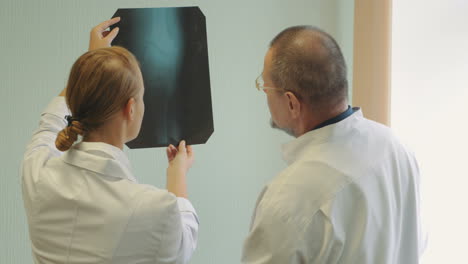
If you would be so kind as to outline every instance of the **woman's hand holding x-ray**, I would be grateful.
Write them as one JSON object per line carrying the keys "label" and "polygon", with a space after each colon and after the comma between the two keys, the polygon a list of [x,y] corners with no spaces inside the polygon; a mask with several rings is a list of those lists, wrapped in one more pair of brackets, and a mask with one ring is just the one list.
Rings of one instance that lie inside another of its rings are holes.
{"label": "woman's hand holding x-ray", "polygon": [[[117,35],[119,30],[117,27],[110,31],[108,30],[110,26],[115,24],[120,21],[120,17],[115,17],[115,18],[105,21],[96,26],[91,30],[90,35],[89,47],[89,51],[97,49],[106,47],[110,47],[112,42]],[[66,89],[63,89],[59,95],[60,96],[65,96],[66,92]]]}
{"label": "woman's hand holding x-ray", "polygon": [[109,20],[103,22],[96,26],[91,30],[90,35],[89,50],[93,50],[106,47],[110,47],[112,42],[117,35],[120,28],[116,27],[111,31],[108,30],[110,26],[114,25],[120,21],[120,17],[116,17]]}
{"label": "woman's hand holding x-ray", "polygon": [[181,141],[178,148],[177,148],[171,144],[166,150],[169,163],[169,166],[172,166],[177,168],[186,172],[190,169],[193,163],[194,159],[194,155],[193,150],[191,146],[186,146],[186,143],[184,139],[183,141]]}
{"label": "woman's hand holding x-ray", "polygon": [[166,151],[168,159],[169,165],[167,171],[167,189],[178,197],[182,197],[187,198],[186,181],[186,173],[191,167],[194,161],[194,154],[193,150],[191,146],[186,146],[186,141],[181,141],[177,148],[171,144],[167,147]]}

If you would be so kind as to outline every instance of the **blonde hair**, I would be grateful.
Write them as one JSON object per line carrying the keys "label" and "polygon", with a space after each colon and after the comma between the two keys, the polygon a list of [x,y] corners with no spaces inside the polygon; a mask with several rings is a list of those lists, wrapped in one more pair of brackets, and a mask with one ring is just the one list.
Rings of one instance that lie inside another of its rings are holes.
{"label": "blonde hair", "polygon": [[72,114],[72,118],[69,117],[68,126],[61,131],[58,135],[55,143],[57,148],[61,151],[65,151],[69,149],[77,139],[79,134],[85,138],[87,133],[98,128],[125,106],[129,99],[136,96],[141,88],[142,79],[138,62],[134,56],[127,50],[121,47],[110,47],[89,51],[79,57],[72,67],[68,81],[66,91],[66,102]]}

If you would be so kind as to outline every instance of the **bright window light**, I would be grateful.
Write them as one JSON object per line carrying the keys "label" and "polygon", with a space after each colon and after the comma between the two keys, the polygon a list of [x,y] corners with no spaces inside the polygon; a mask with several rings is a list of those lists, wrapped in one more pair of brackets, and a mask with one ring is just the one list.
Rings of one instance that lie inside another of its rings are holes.
{"label": "bright window light", "polygon": [[468,57],[468,1],[464,0],[410,0],[393,0],[392,51],[392,105],[391,120],[393,129],[414,151],[418,159],[421,171],[422,213],[424,226],[428,236],[428,243],[421,263],[426,264],[455,263],[468,263],[467,245],[468,229]]}

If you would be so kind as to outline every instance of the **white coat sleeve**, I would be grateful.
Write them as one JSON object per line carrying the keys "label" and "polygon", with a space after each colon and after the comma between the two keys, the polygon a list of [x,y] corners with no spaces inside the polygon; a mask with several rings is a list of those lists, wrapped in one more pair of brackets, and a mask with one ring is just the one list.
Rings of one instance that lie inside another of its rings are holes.
{"label": "white coat sleeve", "polygon": [[181,223],[182,229],[182,239],[181,244],[180,251],[183,252],[182,263],[188,263],[193,254],[197,246],[198,232],[199,221],[195,210],[189,200],[181,197],[177,197],[177,203],[180,214]]}
{"label": "white coat sleeve", "polygon": [[[167,264],[183,264],[188,263],[197,245],[198,227],[198,222],[197,215],[194,208],[187,199],[175,197],[172,193],[164,193],[166,194],[154,196],[144,204],[140,211],[145,210],[153,211],[152,216],[154,220],[153,228],[151,228],[152,236],[152,245],[148,245],[148,251],[153,252],[154,262],[150,263]],[[139,215],[148,215],[143,212]]]}
{"label": "white coat sleeve", "polygon": [[242,258],[242,263],[247,264],[278,264],[282,263],[295,264],[304,263],[304,257],[301,252],[297,251],[299,245],[297,233],[294,228],[290,227],[282,216],[274,211],[276,209],[260,201],[255,211],[251,229],[244,243]]}
{"label": "white coat sleeve", "polygon": [[42,113],[39,123],[39,127],[33,135],[31,140],[26,149],[24,157],[25,160],[29,158],[33,155],[38,151],[48,152],[50,156],[57,156],[62,153],[55,147],[55,140],[58,134],[66,125],[65,116],[70,114],[65,102],[65,99],[62,95],[53,99]]}
{"label": "white coat sleeve", "polygon": [[342,248],[342,244],[336,241],[332,225],[328,218],[319,209],[314,215],[307,217],[303,217],[290,211],[287,207],[277,203],[273,204],[266,201],[260,201],[255,211],[251,229],[244,244],[242,258],[242,263],[247,264],[299,264],[308,263],[320,264],[324,263],[331,264],[338,263]]}
{"label": "white coat sleeve", "polygon": [[70,113],[66,105],[64,97],[60,96],[54,98],[45,109],[41,115],[38,128],[34,133],[31,140],[26,148],[21,168],[21,173],[23,189],[23,193],[27,207],[29,199],[34,199],[35,191],[36,190],[35,186],[39,179],[39,171],[49,159],[61,155],[61,153],[55,146],[55,142],[58,132],[62,130],[66,125],[64,117]]}

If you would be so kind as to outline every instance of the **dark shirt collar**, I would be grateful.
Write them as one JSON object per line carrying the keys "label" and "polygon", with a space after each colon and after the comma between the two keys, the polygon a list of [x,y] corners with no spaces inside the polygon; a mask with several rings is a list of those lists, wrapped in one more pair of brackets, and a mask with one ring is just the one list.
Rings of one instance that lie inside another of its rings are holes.
{"label": "dark shirt collar", "polygon": [[[312,130],[296,138],[290,142],[283,145],[283,159],[290,165],[305,155],[313,146],[317,146],[327,142],[331,144],[330,142],[341,139],[342,140],[348,138],[355,129],[357,122],[364,120],[361,109],[356,107],[352,109],[352,114],[346,118],[341,116],[341,114],[334,118],[336,123],[328,121],[329,124],[319,129]],[[345,119],[338,121],[338,116]]]}
{"label": "dark shirt collar", "polygon": [[341,121],[345,119],[351,115],[356,111],[359,109],[357,108],[353,108],[350,106],[348,106],[348,109],[344,112],[336,116],[321,123],[311,130],[315,130],[329,125],[334,124]]}

